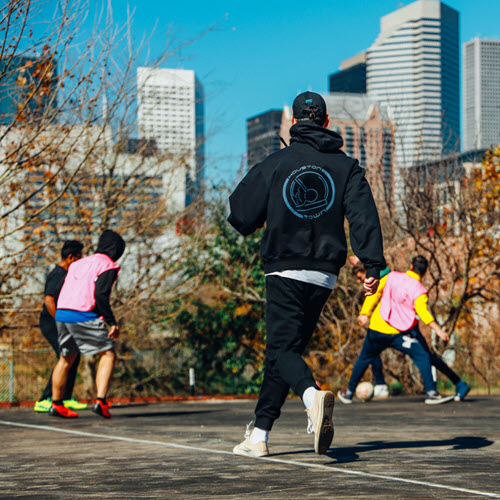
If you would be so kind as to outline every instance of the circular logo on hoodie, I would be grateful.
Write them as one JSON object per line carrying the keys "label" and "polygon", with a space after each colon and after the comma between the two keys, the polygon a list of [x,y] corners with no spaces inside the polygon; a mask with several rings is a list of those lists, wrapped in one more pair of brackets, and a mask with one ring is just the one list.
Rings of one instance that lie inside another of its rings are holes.
{"label": "circular logo on hoodie", "polygon": [[319,217],[326,213],[331,207],[334,201],[335,193],[335,186],[332,178],[329,173],[320,167],[311,165],[307,165],[293,171],[287,178],[283,186],[283,198],[286,205],[291,212],[299,218],[310,219],[314,219]]}

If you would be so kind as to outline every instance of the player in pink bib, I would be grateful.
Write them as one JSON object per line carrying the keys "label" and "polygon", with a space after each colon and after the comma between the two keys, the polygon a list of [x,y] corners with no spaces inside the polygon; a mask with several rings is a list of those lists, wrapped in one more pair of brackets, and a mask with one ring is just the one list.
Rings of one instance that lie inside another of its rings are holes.
{"label": "player in pink bib", "polygon": [[106,397],[114,367],[115,357],[113,339],[118,338],[119,328],[110,306],[109,299],[113,285],[118,277],[120,267],[116,262],[123,254],[126,244],[119,234],[111,230],[105,230],[99,240],[96,253],[77,261],[70,265],[57,302],[56,321],[61,355],[53,373],[53,403],[49,412],[51,416],[76,417],[77,413],[67,409],[61,404],[62,390],[65,385],[68,372],[78,353],[86,356],[101,355],[96,375],[97,398],[92,410],[105,418],[111,418]]}
{"label": "player in pink bib", "polygon": [[412,265],[408,273],[391,272],[381,280],[378,291],[372,296],[365,299],[358,321],[364,327],[368,322],[370,312],[376,307],[369,324],[369,328],[360,354],[353,368],[348,388],[339,390],[338,396],[341,401],[347,404],[351,403],[354,392],[366,369],[380,354],[386,348],[392,348],[409,355],[416,365],[421,373],[427,395],[425,404],[440,404],[452,400],[455,396],[443,396],[437,392],[436,385],[431,372],[431,362],[429,353],[418,339],[419,334],[417,314],[424,323],[431,326],[444,341],[450,340],[448,336],[437,323],[429,311],[427,305],[428,296],[425,287],[421,284],[421,280],[428,268],[428,261],[422,256],[417,256],[412,261]]}
{"label": "player in pink bib", "polygon": [[[420,329],[411,327],[415,337],[429,355],[431,364],[451,381],[456,387],[455,401],[463,401],[469,392],[471,387],[454,371],[445,362],[433,349],[429,348],[426,340],[419,330]],[[374,360],[371,365],[372,370],[376,383],[374,391],[374,398],[389,397],[389,392],[384,377],[382,363],[378,355]],[[431,318],[426,312],[425,299],[428,293],[417,278],[417,286],[411,299],[414,303],[424,315],[425,319],[428,323]],[[398,305],[394,305],[391,310],[391,304],[381,304],[380,311],[380,317],[389,325],[392,321],[399,322],[396,318],[397,314]],[[353,273],[360,283],[366,278],[366,270],[357,257],[350,257],[349,259],[353,265]],[[401,273],[390,273],[389,289],[400,278]],[[364,303],[362,313],[366,314],[370,308],[370,304]],[[388,267],[381,275],[381,279],[391,271]],[[412,315],[407,319],[416,327],[415,319],[411,321]],[[410,291],[415,284],[415,278],[410,283]],[[384,330],[382,322],[375,327]],[[401,332],[408,323],[404,324],[401,323]],[[399,287],[400,291],[404,289],[402,281]],[[412,279],[409,275],[405,280]],[[387,281],[384,281],[383,285],[387,285]],[[410,301],[410,296],[405,298]],[[382,305],[385,310],[382,312]],[[384,333],[391,333],[387,331]]]}

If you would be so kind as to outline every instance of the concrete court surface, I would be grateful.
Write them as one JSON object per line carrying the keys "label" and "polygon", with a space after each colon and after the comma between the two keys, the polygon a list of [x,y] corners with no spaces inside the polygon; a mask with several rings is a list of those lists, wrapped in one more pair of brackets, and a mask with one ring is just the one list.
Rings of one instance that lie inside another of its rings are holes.
{"label": "concrete court surface", "polygon": [[231,452],[234,445],[242,440],[246,425],[253,416],[255,401],[208,401],[125,406],[112,408],[113,419],[105,420],[88,410],[82,411],[78,419],[66,420],[35,413],[29,408],[0,409],[0,498],[7,498],[243,498],[274,499],[288,498],[425,499],[500,498],[500,397],[483,396],[437,406],[426,406],[419,397],[395,397],[388,400],[344,405],[337,401],[334,416],[336,435],[328,455],[314,455],[312,437],[306,433],[306,419],[301,401],[293,398],[287,401],[270,437],[270,458],[258,459],[234,456]]}

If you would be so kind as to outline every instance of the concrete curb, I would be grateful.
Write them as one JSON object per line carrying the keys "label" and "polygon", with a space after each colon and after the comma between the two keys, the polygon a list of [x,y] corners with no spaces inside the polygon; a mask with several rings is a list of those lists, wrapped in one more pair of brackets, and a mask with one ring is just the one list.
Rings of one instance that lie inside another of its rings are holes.
{"label": "concrete curb", "polygon": [[[125,404],[156,403],[181,402],[184,401],[199,401],[222,400],[253,400],[258,398],[258,394],[252,394],[244,395],[210,395],[188,396],[174,396],[152,397],[140,397],[118,398],[107,398],[113,407]],[[0,402],[0,408],[33,407],[36,401],[16,401],[14,402]],[[89,404],[91,404],[96,400],[92,399],[83,399],[79,401]]]}

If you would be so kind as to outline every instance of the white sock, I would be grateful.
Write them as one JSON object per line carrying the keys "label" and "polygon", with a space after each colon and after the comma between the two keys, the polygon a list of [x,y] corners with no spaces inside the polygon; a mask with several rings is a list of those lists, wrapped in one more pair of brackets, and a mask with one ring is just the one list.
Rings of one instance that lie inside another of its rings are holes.
{"label": "white sock", "polygon": [[317,391],[317,389],[316,388],[311,386],[312,387],[310,387],[304,391],[302,398],[304,404],[306,408],[306,409],[310,410],[313,408],[315,399],[315,395]]}
{"label": "white sock", "polygon": [[267,442],[268,440],[269,431],[264,430],[256,427],[254,427],[251,434],[249,439],[252,444],[256,444],[263,441]]}

